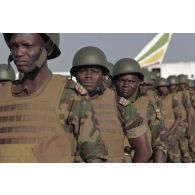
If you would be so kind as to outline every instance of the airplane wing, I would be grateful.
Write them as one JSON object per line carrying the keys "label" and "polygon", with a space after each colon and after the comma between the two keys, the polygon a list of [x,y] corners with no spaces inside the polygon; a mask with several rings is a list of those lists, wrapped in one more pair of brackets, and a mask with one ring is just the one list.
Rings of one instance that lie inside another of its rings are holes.
{"label": "airplane wing", "polygon": [[147,44],[135,58],[140,64],[141,67],[148,67],[148,66],[156,64],[160,64],[162,61],[166,53],[166,51],[170,42],[172,35],[172,33],[159,33]]}

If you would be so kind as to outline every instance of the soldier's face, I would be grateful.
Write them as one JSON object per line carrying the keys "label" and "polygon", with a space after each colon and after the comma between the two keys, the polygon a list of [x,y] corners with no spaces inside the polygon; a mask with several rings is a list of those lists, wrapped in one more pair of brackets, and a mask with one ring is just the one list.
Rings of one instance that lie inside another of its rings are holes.
{"label": "soldier's face", "polygon": [[31,72],[34,68],[33,64],[34,64],[39,57],[41,53],[41,49],[43,48],[44,42],[40,35],[39,34],[31,33],[15,33],[17,34],[13,34],[10,40],[10,48],[11,54],[19,72],[23,72],[26,73]]}
{"label": "soldier's face", "polygon": [[159,95],[165,96],[169,94],[169,91],[167,86],[160,86],[159,88],[158,86],[158,90],[157,88]]}
{"label": "soldier's face", "polygon": [[89,92],[94,90],[99,86],[102,84],[104,77],[103,71],[99,68],[91,66],[89,67],[84,67],[77,70],[76,74],[76,78],[77,82],[78,82],[88,90]]}
{"label": "soldier's face", "polygon": [[182,91],[183,90],[187,89],[187,85],[185,83],[181,83],[180,85],[179,83],[179,87]]}
{"label": "soldier's face", "polygon": [[126,75],[122,75],[118,77],[117,77],[115,82],[116,88],[118,95],[126,98],[130,98],[137,90],[139,86],[140,82],[140,80],[138,76],[137,75],[133,75],[127,74]]}
{"label": "soldier's face", "polygon": [[141,91],[142,94],[145,95],[146,95],[147,91],[151,89],[151,85],[141,84],[139,87]]}
{"label": "soldier's face", "polygon": [[174,92],[178,90],[178,86],[176,85],[170,85],[169,88],[171,92]]}

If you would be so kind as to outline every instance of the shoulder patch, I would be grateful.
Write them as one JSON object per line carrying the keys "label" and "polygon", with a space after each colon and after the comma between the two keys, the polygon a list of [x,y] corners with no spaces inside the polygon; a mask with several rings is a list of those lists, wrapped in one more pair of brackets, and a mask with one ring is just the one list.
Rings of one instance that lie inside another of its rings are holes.
{"label": "shoulder patch", "polygon": [[129,105],[130,101],[126,99],[123,97],[120,98],[118,103],[122,105],[122,106],[126,106]]}
{"label": "shoulder patch", "polygon": [[76,83],[75,87],[75,91],[76,90],[78,94],[83,95],[87,94],[88,93],[86,89],[78,83]]}

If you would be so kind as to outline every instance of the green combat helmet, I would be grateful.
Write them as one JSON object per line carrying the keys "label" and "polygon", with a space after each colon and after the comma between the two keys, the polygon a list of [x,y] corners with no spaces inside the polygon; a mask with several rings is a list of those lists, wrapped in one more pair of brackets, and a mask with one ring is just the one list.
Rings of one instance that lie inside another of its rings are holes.
{"label": "green combat helmet", "polygon": [[112,63],[108,62],[107,61],[107,66],[109,70],[109,75],[111,78],[113,74],[111,73],[113,73],[113,69],[114,65]]}
{"label": "green combat helmet", "polygon": [[177,76],[173,75],[172,75],[167,78],[167,79],[169,83],[169,85],[178,85],[179,83],[179,78]]}
{"label": "green combat helmet", "polygon": [[142,72],[144,76],[144,82],[143,83],[147,85],[153,85],[153,82],[151,78],[150,72],[146,69],[142,69]]}
{"label": "green combat helmet", "polygon": [[10,66],[7,65],[9,64],[0,64],[0,81],[14,81],[15,79],[15,73],[14,69]]}
{"label": "green combat helmet", "polygon": [[190,80],[189,78],[188,82],[189,88],[195,88],[195,80]]}
{"label": "green combat helmet", "polygon": [[179,84],[188,84],[188,80],[187,75],[181,74],[179,76],[178,74]]}
{"label": "green combat helmet", "polygon": [[164,86],[169,86],[169,85],[168,81],[164,78],[158,78],[155,83],[155,88],[161,87]]}
{"label": "green combat helmet", "polygon": [[127,74],[133,74],[137,75],[140,79],[142,81],[144,80],[144,76],[141,70],[140,66],[138,62],[131,58],[125,58],[118,60],[114,66],[113,71],[113,78],[114,78],[120,75]]}
{"label": "green combat helmet", "polygon": [[[61,54],[61,52],[59,48],[60,37],[59,33],[42,33],[38,34],[45,40],[45,48],[48,52],[47,59],[53,59],[57,57]],[[12,34],[14,33],[3,33],[5,41],[9,48],[9,44]]]}
{"label": "green combat helmet", "polygon": [[104,73],[107,74],[109,73],[109,70],[107,66],[107,60],[106,56],[103,51],[96,47],[87,46],[89,47],[84,47],[77,51],[73,59],[72,67],[70,71],[72,76],[75,76],[77,69],[88,66],[93,66],[93,65],[101,68],[102,70],[103,68]]}
{"label": "green combat helmet", "polygon": [[151,78],[153,81],[156,81],[158,77],[156,73],[152,71],[150,72]]}

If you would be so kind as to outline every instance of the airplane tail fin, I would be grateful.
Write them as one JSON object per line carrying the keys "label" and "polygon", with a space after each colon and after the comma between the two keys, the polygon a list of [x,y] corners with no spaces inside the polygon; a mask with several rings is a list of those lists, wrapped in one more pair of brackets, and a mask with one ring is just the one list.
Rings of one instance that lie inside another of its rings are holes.
{"label": "airplane tail fin", "polygon": [[135,58],[140,64],[141,67],[147,67],[156,64],[160,64],[162,61],[165,55],[169,44],[172,36],[172,33],[159,33],[147,44]]}

